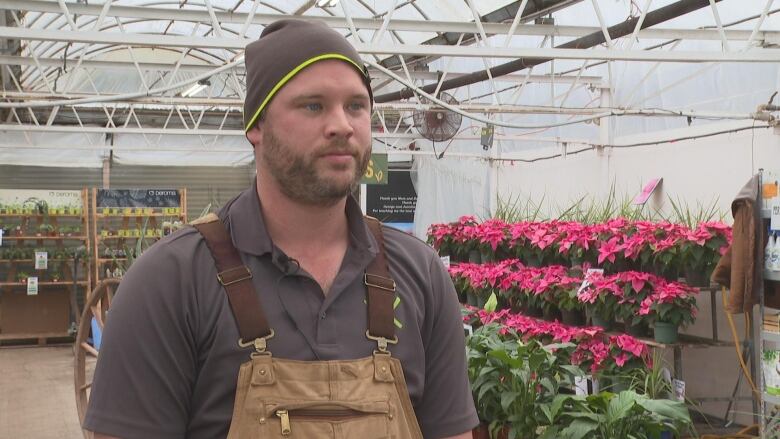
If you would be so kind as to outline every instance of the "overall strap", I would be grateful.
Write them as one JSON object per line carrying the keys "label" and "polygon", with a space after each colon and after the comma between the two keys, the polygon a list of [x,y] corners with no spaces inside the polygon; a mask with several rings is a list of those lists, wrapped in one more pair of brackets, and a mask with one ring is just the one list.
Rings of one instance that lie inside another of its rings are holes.
{"label": "overall strap", "polygon": [[383,236],[380,222],[375,218],[366,216],[365,220],[378,245],[378,252],[367,268],[364,277],[364,282],[367,288],[368,324],[367,336],[378,343],[380,352],[387,352],[387,343],[396,344],[398,339],[395,335],[394,316],[394,306],[396,284],[390,276],[388,266]]}
{"label": "overall strap", "polygon": [[202,219],[194,221],[192,225],[202,234],[211,253],[218,271],[217,278],[226,291],[231,308],[238,327],[240,336],[239,345],[245,347],[254,345],[256,350],[261,353],[265,351],[265,340],[272,337],[273,333],[252,282],[252,275],[248,267],[244,265],[239,253],[235,248],[224,224],[218,216],[212,214]]}

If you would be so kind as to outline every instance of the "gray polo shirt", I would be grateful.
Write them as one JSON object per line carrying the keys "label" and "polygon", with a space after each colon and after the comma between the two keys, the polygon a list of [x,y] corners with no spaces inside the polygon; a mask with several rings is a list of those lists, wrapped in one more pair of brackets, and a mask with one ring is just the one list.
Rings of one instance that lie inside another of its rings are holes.
{"label": "gray polo shirt", "polygon": [[[239,364],[248,361],[250,350],[238,348],[238,332],[225,292],[217,282],[215,265],[200,233],[188,227],[154,244],[138,259],[124,277],[113,302],[106,325],[84,425],[89,430],[125,438],[225,438],[231,419]],[[268,237],[254,186],[226,204],[219,214],[230,229],[233,242],[254,275],[253,281],[275,335],[267,344],[274,357],[301,360],[355,359],[370,356],[377,345],[366,338],[367,312],[362,274],[376,252],[376,244],[355,201],[350,198],[346,207],[351,242],[327,298],[311,275],[290,262]],[[401,361],[417,419],[426,438],[441,438],[467,431],[478,423],[467,378],[463,331],[456,294],[451,281],[435,252],[421,241],[395,229],[383,227],[390,273],[397,284],[396,332],[400,342],[389,349]]]}

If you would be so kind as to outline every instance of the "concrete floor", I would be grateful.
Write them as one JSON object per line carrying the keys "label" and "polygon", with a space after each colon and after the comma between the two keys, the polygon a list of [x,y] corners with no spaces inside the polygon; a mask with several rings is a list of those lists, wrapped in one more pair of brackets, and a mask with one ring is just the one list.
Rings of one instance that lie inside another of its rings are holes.
{"label": "concrete floor", "polygon": [[65,345],[54,347],[0,347],[0,438],[61,439],[83,439],[79,424],[76,407],[74,387],[74,358],[72,346]]}

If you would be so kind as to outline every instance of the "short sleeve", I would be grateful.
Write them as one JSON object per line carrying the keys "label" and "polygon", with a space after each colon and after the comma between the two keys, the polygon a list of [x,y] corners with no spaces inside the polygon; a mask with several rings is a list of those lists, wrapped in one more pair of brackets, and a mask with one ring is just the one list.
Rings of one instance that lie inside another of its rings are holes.
{"label": "short sleeve", "polygon": [[459,303],[452,281],[440,260],[434,253],[429,265],[430,285],[432,293],[433,307],[427,311],[426,320],[433,319],[424,336],[425,354],[425,382],[422,401],[415,410],[425,439],[434,439],[461,434],[474,428],[479,422],[474,406],[467,374],[465,339]]}
{"label": "short sleeve", "polygon": [[197,371],[195,306],[185,293],[190,287],[181,259],[169,240],[163,240],[150,247],[133,265],[124,276],[109,310],[93,380],[88,408],[83,425],[85,429],[126,439],[145,438],[182,438],[186,433],[190,398]]}

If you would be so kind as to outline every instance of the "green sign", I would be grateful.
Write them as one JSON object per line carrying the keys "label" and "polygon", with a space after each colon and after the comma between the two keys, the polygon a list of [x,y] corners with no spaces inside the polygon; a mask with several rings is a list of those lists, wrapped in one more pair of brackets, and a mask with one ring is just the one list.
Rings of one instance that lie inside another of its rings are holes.
{"label": "green sign", "polygon": [[374,185],[386,185],[388,181],[388,154],[376,154],[372,153],[366,172],[360,182],[361,184]]}

